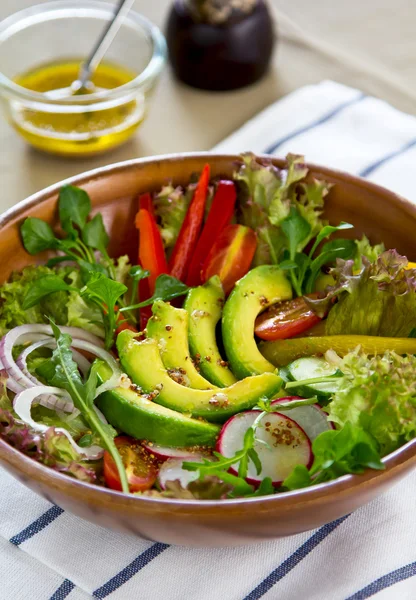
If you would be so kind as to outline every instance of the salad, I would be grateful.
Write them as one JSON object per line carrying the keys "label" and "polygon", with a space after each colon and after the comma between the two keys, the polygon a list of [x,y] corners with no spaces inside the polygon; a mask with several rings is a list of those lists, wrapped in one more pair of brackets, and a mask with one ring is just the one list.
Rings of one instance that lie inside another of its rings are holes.
{"label": "salad", "polygon": [[135,223],[138,233],[137,256],[112,258],[108,253],[109,238],[100,213],[91,216],[91,201],[84,190],[68,185],[61,189],[58,202],[60,233],[42,220],[28,216],[21,224],[22,244],[31,256],[48,250],[49,261],[14,273],[0,288],[0,435],[11,445],[44,465],[83,481],[136,495],[188,499],[223,499],[277,494],[335,479],[343,475],[384,468],[383,458],[416,436],[416,267],[396,251],[355,236],[352,223],[328,224],[322,216],[331,184],[311,178],[302,156],[288,154],[284,170],[266,160],[242,154],[232,179],[212,178],[209,163],[185,186],[169,186],[139,196]]}

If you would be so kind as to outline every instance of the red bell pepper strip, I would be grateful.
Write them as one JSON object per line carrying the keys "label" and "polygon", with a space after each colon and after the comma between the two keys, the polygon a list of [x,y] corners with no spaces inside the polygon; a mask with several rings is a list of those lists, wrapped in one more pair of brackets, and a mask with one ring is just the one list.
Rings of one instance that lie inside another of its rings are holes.
{"label": "red bell pepper strip", "polygon": [[201,273],[202,281],[205,282],[214,275],[219,275],[226,295],[232,290],[237,281],[247,273],[250,268],[257,246],[257,237],[255,232],[248,227],[241,225],[228,225],[222,231],[217,238],[208,255],[202,269]]}
{"label": "red bell pepper strip", "polygon": [[153,201],[152,202],[152,197],[150,193],[146,193],[139,196],[139,210],[144,209],[148,210],[150,214],[154,217],[155,217]]}
{"label": "red bell pepper strip", "polygon": [[209,252],[217,238],[219,234],[230,221],[233,215],[236,198],[236,191],[234,182],[227,180],[222,180],[218,184],[214,198],[205,224],[196,246],[189,268],[186,284],[191,287],[196,286],[201,284],[201,270]]}
{"label": "red bell pepper strip", "polygon": [[138,228],[140,237],[139,242],[139,259],[140,263],[144,269],[149,270],[150,274],[148,278],[150,294],[153,294],[157,277],[163,273],[167,273],[167,264],[162,239],[158,228],[155,219],[147,209],[140,209],[136,217],[136,227]]}
{"label": "red bell pepper strip", "polygon": [[203,221],[208,187],[210,176],[210,168],[207,163],[203,169],[192,200],[181,228],[169,263],[169,270],[171,275],[183,281],[185,281],[197,242]]}

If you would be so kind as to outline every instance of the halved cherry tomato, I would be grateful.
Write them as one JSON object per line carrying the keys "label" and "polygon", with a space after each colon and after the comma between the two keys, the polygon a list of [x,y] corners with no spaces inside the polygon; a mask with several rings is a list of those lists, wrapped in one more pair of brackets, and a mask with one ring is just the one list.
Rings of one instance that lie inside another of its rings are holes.
{"label": "halved cherry tomato", "polygon": [[218,275],[222,282],[225,294],[228,294],[232,289],[237,281],[247,273],[251,264],[256,250],[257,242],[256,233],[248,227],[241,225],[228,225],[222,231],[217,238],[208,255],[202,269],[201,274],[202,281],[205,282],[214,275]]}
{"label": "halved cherry tomato", "polygon": [[[142,447],[138,441],[133,438],[126,436],[119,436],[114,439],[117,448],[122,458],[126,471],[130,492],[134,492],[143,491],[151,488],[155,483],[158,471],[157,467],[154,460],[146,450]],[[119,475],[115,462],[109,452],[105,450],[104,457],[104,474],[106,485],[110,488],[115,490],[122,491]]]}
{"label": "halved cherry tomato", "polygon": [[321,318],[314,313],[306,303],[303,297],[299,297],[294,299],[278,303],[272,306],[264,312],[256,319],[255,326],[255,334],[260,338],[266,340],[287,339],[303,333],[312,327],[321,322]]}

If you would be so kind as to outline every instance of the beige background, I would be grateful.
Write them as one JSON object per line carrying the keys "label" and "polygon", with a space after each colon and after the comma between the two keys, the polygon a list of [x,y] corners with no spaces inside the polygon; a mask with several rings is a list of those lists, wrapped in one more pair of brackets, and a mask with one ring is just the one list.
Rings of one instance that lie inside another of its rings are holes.
{"label": "beige background", "polygon": [[[297,87],[329,78],[360,88],[367,93],[381,97],[404,111],[416,113],[416,37],[413,29],[416,19],[416,3],[412,0],[303,0],[269,0],[278,25],[279,42],[270,72],[261,82],[249,88],[231,93],[210,93],[191,89],[173,81],[168,67],[163,73],[149,117],[133,139],[124,146],[108,154],[88,160],[67,160],[47,156],[30,149],[15,133],[5,121],[0,118],[0,158],[1,180],[0,211],[38,190],[71,175],[102,165],[134,157],[171,152],[209,149],[266,106]],[[136,0],[135,9],[143,13],[163,29],[170,0]],[[41,1],[29,0],[0,0],[0,20],[11,13]]]}

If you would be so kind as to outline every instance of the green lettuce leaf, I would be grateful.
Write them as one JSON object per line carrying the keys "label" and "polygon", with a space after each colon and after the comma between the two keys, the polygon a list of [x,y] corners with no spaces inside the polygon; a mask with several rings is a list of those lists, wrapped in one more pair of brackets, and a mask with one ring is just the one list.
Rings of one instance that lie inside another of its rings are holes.
{"label": "green lettuce leaf", "polygon": [[168,252],[172,250],[178,236],[188,208],[192,198],[195,185],[191,183],[185,192],[180,186],[175,188],[171,185],[164,186],[159,194],[154,198],[154,206],[156,217],[157,217],[162,238],[165,248]]}
{"label": "green lettuce leaf", "polygon": [[372,246],[367,238],[364,234],[361,240],[356,240],[357,252],[356,257],[354,263],[354,270],[358,270],[362,269],[363,265],[362,257],[367,258],[372,264],[376,261],[379,255],[385,251],[385,247],[383,243],[374,245]]}
{"label": "green lettuce leaf", "polygon": [[68,268],[56,269],[51,269],[45,266],[28,266],[20,272],[13,272],[9,281],[3,284],[0,288],[0,332],[2,335],[8,330],[16,326],[31,323],[48,323],[48,316],[50,316],[59,324],[64,326],[67,322],[67,310],[66,305],[68,297],[68,292],[62,291],[51,294],[43,299],[39,304],[27,310],[22,309],[23,302],[33,282],[38,280],[48,275],[56,275],[65,279],[68,273]]}
{"label": "green lettuce leaf", "polygon": [[254,261],[255,265],[262,264],[278,263],[283,252],[289,249],[289,242],[282,229],[282,223],[292,214],[294,209],[307,224],[307,233],[297,248],[298,252],[302,251],[309,242],[319,232],[323,225],[321,218],[325,198],[330,186],[324,182],[317,181],[307,182],[303,181],[308,172],[302,156],[287,154],[287,170],[281,170],[274,166],[270,160],[258,159],[251,154],[245,154],[242,158],[242,163],[234,176],[240,187],[238,211],[238,222],[250,227],[256,231],[258,239],[258,244]]}
{"label": "green lettuce leaf", "polygon": [[[68,295],[67,305],[67,322],[69,326],[79,327],[96,335],[103,338],[105,334],[103,315],[98,306],[86,300],[80,296],[78,292],[72,291]],[[68,274],[68,279],[72,286],[80,288],[83,286],[80,271],[74,270]]]}
{"label": "green lettuce leaf", "polygon": [[339,301],[331,308],[326,323],[326,335],[350,334],[392,337],[408,337],[411,331],[416,325],[416,269],[405,269],[409,261],[394,250],[388,250],[379,255],[373,264],[363,257],[363,268],[358,274],[354,273],[354,261],[338,259],[336,268],[330,270],[336,284],[327,288],[326,296],[322,299],[308,300],[308,304],[319,314],[323,314],[332,304],[335,297]]}
{"label": "green lettuce leaf", "polygon": [[393,352],[388,352],[382,356],[369,357],[357,350],[346,355],[339,367],[344,375],[340,380],[340,384],[327,408],[329,412],[329,419],[343,426],[348,422],[355,426],[360,427],[378,442],[382,456],[396,449],[416,436],[416,357],[410,355],[401,357]]}

